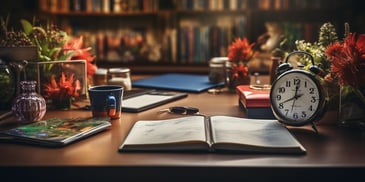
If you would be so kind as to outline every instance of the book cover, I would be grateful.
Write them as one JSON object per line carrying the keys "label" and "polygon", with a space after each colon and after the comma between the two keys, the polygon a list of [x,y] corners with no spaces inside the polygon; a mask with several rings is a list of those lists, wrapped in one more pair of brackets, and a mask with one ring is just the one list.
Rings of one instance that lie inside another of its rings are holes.
{"label": "book cover", "polygon": [[16,142],[39,145],[50,147],[59,147],[64,146],[102,131],[106,129],[111,126],[110,119],[108,118],[52,118],[40,121],[20,126],[7,130],[0,132],[0,140],[8,142]]}
{"label": "book cover", "polygon": [[248,108],[244,107],[242,99],[239,99],[238,103],[240,108],[246,113],[246,117],[252,119],[276,119],[272,111],[271,107],[250,107]]}
{"label": "book cover", "polygon": [[137,121],[131,129],[129,133],[119,148],[119,152],[131,152],[135,151],[142,152],[160,151],[181,152],[186,151],[215,152],[236,152],[269,153],[304,154],[306,150],[294,136],[290,132],[287,128],[276,120],[259,120],[235,117],[227,116],[213,116],[207,117],[199,115],[161,120],[145,120]]}
{"label": "book cover", "polygon": [[236,90],[239,96],[239,97],[243,102],[243,104],[245,108],[260,107],[271,107],[270,102],[270,89],[255,89],[250,85],[240,85],[236,87]]}
{"label": "book cover", "polygon": [[161,75],[133,81],[132,83],[133,87],[153,88],[157,89],[174,90],[178,91],[195,92],[201,92],[207,90],[211,88],[220,87],[224,85],[224,82],[214,83],[209,82],[209,80],[208,75],[189,74],[179,73],[167,73]]}
{"label": "book cover", "polygon": [[188,94],[186,93],[170,92],[151,89],[140,89],[136,90],[124,91],[123,100],[123,104],[122,111],[126,112],[130,112],[134,113],[143,111],[174,101],[188,96]]}

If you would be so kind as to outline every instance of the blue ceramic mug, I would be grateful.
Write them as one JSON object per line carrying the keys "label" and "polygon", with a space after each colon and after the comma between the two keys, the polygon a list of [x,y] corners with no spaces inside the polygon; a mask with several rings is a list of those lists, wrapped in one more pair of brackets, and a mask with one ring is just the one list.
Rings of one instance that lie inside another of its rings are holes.
{"label": "blue ceramic mug", "polygon": [[98,85],[100,86],[95,86],[91,87],[88,89],[91,107],[91,109],[93,117],[109,117],[112,119],[116,119],[120,118],[121,112],[121,107],[123,95],[124,88],[122,86],[114,85]]}

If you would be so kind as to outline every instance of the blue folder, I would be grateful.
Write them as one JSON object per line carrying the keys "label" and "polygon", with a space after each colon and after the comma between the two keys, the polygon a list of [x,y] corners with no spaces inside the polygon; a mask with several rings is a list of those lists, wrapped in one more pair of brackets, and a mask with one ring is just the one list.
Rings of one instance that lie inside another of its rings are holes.
{"label": "blue folder", "polygon": [[209,82],[209,80],[208,75],[187,74],[179,73],[166,73],[168,74],[164,74],[157,76],[147,78],[138,80],[132,82],[133,87],[153,88],[158,89],[172,90],[188,92],[201,92],[207,90],[211,88],[220,87],[224,85],[224,82],[217,83],[213,83]]}

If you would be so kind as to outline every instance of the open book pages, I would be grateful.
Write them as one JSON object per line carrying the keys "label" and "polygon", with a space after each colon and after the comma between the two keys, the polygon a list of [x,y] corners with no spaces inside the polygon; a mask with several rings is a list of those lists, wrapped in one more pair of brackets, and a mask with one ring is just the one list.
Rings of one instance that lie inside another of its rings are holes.
{"label": "open book pages", "polygon": [[149,120],[137,121],[132,128],[124,142],[120,148],[120,150],[125,151],[131,151],[135,150],[140,151],[163,150],[208,150],[209,146],[207,142],[207,138],[205,130],[205,121],[203,116],[190,116],[181,118],[162,120],[155,121]]}
{"label": "open book pages", "polygon": [[255,152],[290,153],[305,152],[305,149],[287,129],[287,128],[280,123],[276,120],[249,119],[223,116],[212,116],[211,119],[212,137],[214,142],[212,145],[215,150],[225,150]]}
{"label": "open book pages", "polygon": [[284,125],[275,120],[261,120],[224,116],[214,116],[210,117],[198,116],[187,116],[179,118],[162,120],[149,120],[137,121],[120,147],[118,151],[182,151],[197,150],[214,152],[215,151],[257,152],[278,153],[306,153],[303,147],[287,129]]}

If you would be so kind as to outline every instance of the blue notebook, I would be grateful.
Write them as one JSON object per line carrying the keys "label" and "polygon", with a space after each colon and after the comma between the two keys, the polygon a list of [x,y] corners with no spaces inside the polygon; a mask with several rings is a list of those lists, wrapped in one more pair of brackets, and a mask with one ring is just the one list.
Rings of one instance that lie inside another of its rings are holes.
{"label": "blue notebook", "polygon": [[166,73],[168,74],[164,74],[157,76],[133,81],[132,84],[135,87],[152,88],[159,89],[172,90],[188,92],[201,92],[207,90],[211,88],[219,87],[224,85],[224,82],[217,83],[213,83],[209,82],[209,80],[208,75],[187,74],[177,73]]}

